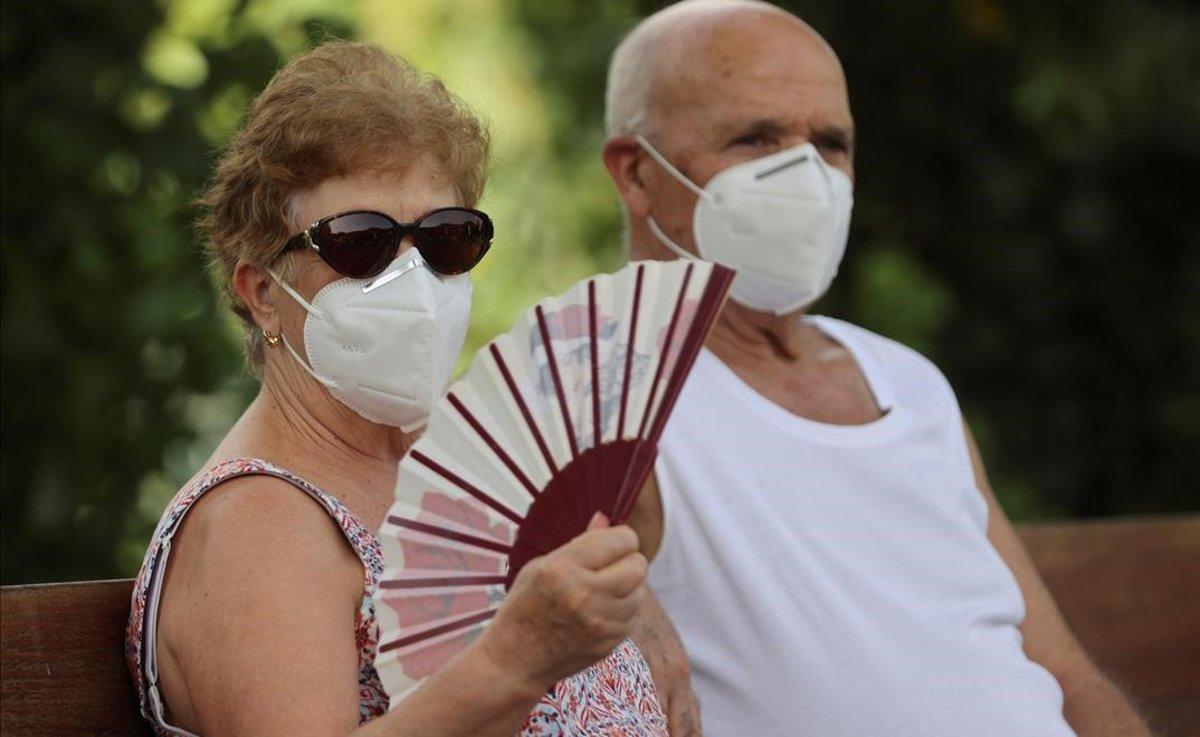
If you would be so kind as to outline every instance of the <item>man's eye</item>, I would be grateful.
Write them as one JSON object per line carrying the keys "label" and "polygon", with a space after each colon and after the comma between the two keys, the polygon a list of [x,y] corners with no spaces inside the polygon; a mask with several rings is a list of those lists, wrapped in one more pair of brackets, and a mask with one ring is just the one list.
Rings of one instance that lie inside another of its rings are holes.
{"label": "man's eye", "polygon": [[820,150],[843,154],[848,152],[849,148],[848,144],[842,140],[834,138],[814,138],[812,142],[816,148]]}
{"label": "man's eye", "polygon": [[757,147],[771,144],[773,142],[768,135],[757,132],[753,132],[742,135],[734,139],[730,142],[730,146],[752,146]]}

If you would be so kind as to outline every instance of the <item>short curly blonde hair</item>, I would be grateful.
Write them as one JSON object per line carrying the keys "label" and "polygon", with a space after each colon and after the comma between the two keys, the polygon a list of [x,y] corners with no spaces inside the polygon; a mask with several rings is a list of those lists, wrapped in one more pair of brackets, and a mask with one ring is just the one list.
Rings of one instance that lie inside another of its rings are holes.
{"label": "short curly blonde hair", "polygon": [[234,311],[245,322],[247,366],[257,375],[263,363],[263,339],[247,308],[237,296],[232,282],[239,259],[265,266],[278,259],[284,243],[297,226],[292,211],[293,196],[330,178],[366,171],[402,172],[425,155],[432,155],[445,168],[467,207],[477,204],[486,183],[490,144],[487,128],[440,80],[375,45],[332,40],[298,56],[277,72],[251,106],[246,120],[221,155],[213,178],[199,198],[204,213],[198,221],[216,279]]}

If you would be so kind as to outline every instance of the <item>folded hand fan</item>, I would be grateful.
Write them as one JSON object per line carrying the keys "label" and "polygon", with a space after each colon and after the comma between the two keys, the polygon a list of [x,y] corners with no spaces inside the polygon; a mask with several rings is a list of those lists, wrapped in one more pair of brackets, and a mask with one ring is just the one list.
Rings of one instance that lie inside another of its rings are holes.
{"label": "folded hand fan", "polygon": [[467,372],[435,406],[424,434],[400,464],[395,500],[380,532],[386,566],[377,596],[381,638],[376,665],[386,690],[397,703],[425,677],[472,641],[495,613],[514,577],[528,560],[554,550],[582,532],[597,510],[618,524],[626,518],[651,469],[664,424],[728,291],[734,272],[709,262],[634,262],[615,274],[586,278],[562,296],[537,303],[511,330],[482,349]]}

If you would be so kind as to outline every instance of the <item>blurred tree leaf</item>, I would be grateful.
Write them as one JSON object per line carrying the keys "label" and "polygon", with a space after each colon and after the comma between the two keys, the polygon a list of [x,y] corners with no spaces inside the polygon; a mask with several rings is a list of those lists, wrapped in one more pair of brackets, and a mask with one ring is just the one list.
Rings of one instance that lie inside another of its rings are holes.
{"label": "blurred tree leaf", "polygon": [[[237,336],[205,275],[203,260],[192,239],[190,199],[207,175],[215,146],[231,133],[254,88],[259,90],[284,59],[267,32],[245,20],[252,5],[189,1],[169,4],[167,20],[161,3],[4,3],[0,12],[0,50],[3,62],[3,158],[0,174],[4,215],[0,228],[3,291],[2,528],[0,558],[5,582],[129,575],[137,565],[127,550],[142,548],[166,500],[159,491],[182,484],[205,458],[162,476],[171,448],[210,448],[220,434],[181,409],[180,397],[201,395],[219,404],[226,395],[238,398],[222,422],[230,422],[253,388],[242,372]],[[307,22],[320,15],[320,5],[309,4],[307,11],[270,25],[270,33],[299,33],[306,44],[319,35]],[[139,493],[158,478],[153,513],[139,509]],[[206,13],[205,22],[181,26],[177,14]]]}

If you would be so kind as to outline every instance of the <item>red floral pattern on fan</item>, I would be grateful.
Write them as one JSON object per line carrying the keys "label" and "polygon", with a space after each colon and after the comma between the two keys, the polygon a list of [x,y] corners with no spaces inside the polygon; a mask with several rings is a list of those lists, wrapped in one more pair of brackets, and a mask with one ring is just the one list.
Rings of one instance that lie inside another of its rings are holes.
{"label": "red floral pattern on fan", "polygon": [[[430,594],[380,594],[393,610],[401,627],[411,627],[481,611],[491,606],[486,589],[444,589]],[[467,571],[498,574],[503,573],[502,562],[497,558],[439,546],[427,545],[408,538],[400,540],[406,567],[425,572],[444,571],[453,573]],[[486,515],[479,509],[431,489],[421,496],[422,511],[438,516],[419,516],[417,520],[437,524],[445,520],[458,523],[464,527],[484,534],[506,544],[512,543],[505,525],[489,525]],[[439,644],[400,656],[404,669],[414,677],[424,677],[433,673],[455,654],[463,649],[476,635],[465,633]]]}
{"label": "red floral pattern on fan", "polygon": [[[557,310],[545,312],[548,332],[552,339],[564,339],[585,338],[590,335],[590,318],[588,304],[568,304]],[[618,324],[610,316],[602,313],[597,316],[598,330],[602,336],[607,337]]]}
{"label": "red floral pattern on fan", "polygon": [[[679,320],[676,329],[680,334],[685,334],[695,318],[699,308],[700,300],[694,299],[688,299],[683,302],[680,308]],[[684,343],[678,340],[673,340],[664,359],[664,376],[670,376],[674,369]],[[659,329],[656,342],[660,352],[667,339],[669,326],[665,326]]]}
{"label": "red floral pattern on fan", "polygon": [[[587,365],[591,360],[589,339],[591,334],[588,304],[568,304],[556,310],[544,312],[547,330],[552,340],[561,342],[556,348],[556,359],[562,372],[571,373],[572,366]],[[621,382],[617,380],[623,370],[628,345],[618,333],[622,325],[620,318],[598,310],[596,321],[596,339],[602,344],[618,341],[616,347],[601,351],[602,359],[596,371],[602,380],[597,390],[601,425],[607,427],[618,412]],[[540,332],[535,331],[530,334],[530,350],[539,360],[536,387],[539,400],[553,406],[557,400],[554,382]],[[572,419],[575,436],[582,451],[594,445],[591,408],[581,405]],[[589,396],[594,391],[590,375],[585,372],[579,376],[583,383],[564,388],[570,396]],[[640,378],[652,359],[646,352],[636,352],[632,359],[631,376],[635,381]],[[665,331],[659,337],[660,348],[665,339]]]}

